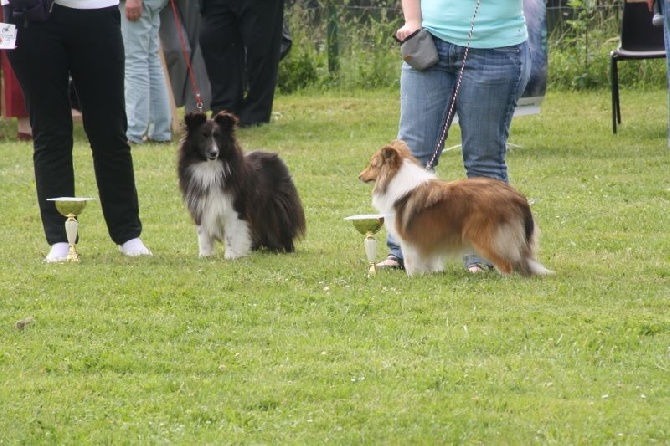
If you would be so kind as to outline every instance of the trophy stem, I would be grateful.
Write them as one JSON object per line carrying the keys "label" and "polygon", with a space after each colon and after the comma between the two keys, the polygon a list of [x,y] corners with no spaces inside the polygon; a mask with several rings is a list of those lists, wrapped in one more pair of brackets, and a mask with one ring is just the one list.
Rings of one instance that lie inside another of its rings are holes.
{"label": "trophy stem", "polygon": [[75,217],[75,215],[71,213],[67,215],[67,219],[65,223],[65,227],[69,246],[69,249],[67,257],[67,261],[71,261],[78,262],[79,258],[78,254],[76,250],[76,244],[78,232],[78,222]]}
{"label": "trophy stem", "polygon": [[367,259],[369,263],[369,274],[373,275],[376,274],[376,264],[377,244],[373,233],[369,231],[366,235],[364,243]]}

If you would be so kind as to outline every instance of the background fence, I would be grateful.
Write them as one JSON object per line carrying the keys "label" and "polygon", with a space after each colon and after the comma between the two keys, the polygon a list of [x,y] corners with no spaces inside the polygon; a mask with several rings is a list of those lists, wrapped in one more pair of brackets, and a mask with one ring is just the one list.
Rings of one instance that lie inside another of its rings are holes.
{"label": "background fence", "polygon": [[[331,14],[335,14],[341,19],[359,21],[372,18],[377,19],[402,20],[402,15],[398,0],[286,0],[287,9],[290,10],[295,7],[311,11],[314,20],[319,21]],[[549,34],[557,30],[564,30],[569,27],[567,23],[572,20],[579,19],[581,14],[585,12],[591,16],[590,23],[606,22],[613,18],[618,19],[622,1],[586,0],[546,0],[547,29]]]}
{"label": "background fence", "polygon": [[[399,0],[286,0],[286,19],[294,39],[292,54],[280,66],[280,91],[291,92],[310,85],[320,88],[376,88],[382,86],[397,87],[399,49],[392,36],[403,20]],[[548,70],[548,83],[552,89],[583,89],[604,88],[609,85],[609,52],[617,46],[623,0],[546,0],[545,39],[549,59]],[[663,87],[665,80],[665,66],[662,60],[642,61],[638,64],[626,64],[619,73],[627,87]]]}

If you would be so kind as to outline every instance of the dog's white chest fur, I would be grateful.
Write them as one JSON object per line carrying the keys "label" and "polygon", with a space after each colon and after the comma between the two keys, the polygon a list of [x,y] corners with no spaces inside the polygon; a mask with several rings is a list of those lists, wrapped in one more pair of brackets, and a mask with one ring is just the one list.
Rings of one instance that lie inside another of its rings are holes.
{"label": "dog's white chest fur", "polygon": [[[209,227],[215,225],[222,225],[216,220],[221,220],[222,216],[234,211],[232,204],[232,200],[228,193],[224,193],[224,185],[227,166],[220,162],[211,161],[199,163],[190,167],[191,181],[191,192],[186,198],[188,208],[192,210],[196,215],[200,215],[202,224]],[[217,234],[216,228],[212,227],[209,232],[213,235]]]}
{"label": "dog's white chest fur", "polygon": [[377,190],[373,193],[372,202],[373,206],[382,214],[386,215],[385,222],[386,229],[394,235],[398,235],[395,228],[395,204],[397,200],[424,182],[437,178],[435,174],[426,170],[409,160],[405,160],[403,164],[394,177],[390,179],[383,193]]}
{"label": "dog's white chest fur", "polygon": [[197,164],[190,167],[191,179],[193,186],[192,191],[200,191],[187,195],[186,200],[187,205],[196,215],[200,215],[200,224],[197,228],[200,256],[209,256],[213,254],[213,244],[215,240],[223,241],[225,248],[225,257],[231,259],[250,254],[252,244],[248,222],[241,220],[233,206],[234,197],[229,193],[225,192],[224,185],[229,167],[224,163],[211,161]]}

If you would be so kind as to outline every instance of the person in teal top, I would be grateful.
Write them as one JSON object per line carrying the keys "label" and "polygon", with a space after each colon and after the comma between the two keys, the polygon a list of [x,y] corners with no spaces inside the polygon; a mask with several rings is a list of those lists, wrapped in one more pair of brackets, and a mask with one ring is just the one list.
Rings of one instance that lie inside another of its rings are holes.
{"label": "person in teal top", "polygon": [[[470,47],[477,48],[493,48],[505,46],[519,45],[528,39],[522,0],[500,0],[480,2],[476,19],[476,32],[473,32]],[[422,27],[427,29],[433,36],[460,46],[467,46],[472,20],[476,5],[476,0],[456,1],[446,2],[442,0],[422,0],[421,7],[423,20]],[[445,4],[452,6],[447,8]]]}
{"label": "person in teal top", "polygon": [[[522,0],[401,0],[405,22],[396,32],[396,38],[401,42],[422,27],[429,31],[438,53],[438,62],[421,72],[404,62],[402,66],[400,87],[401,99],[399,127],[397,137],[406,143],[420,162],[432,168],[437,164],[444,142],[435,157],[435,151],[446,119],[455,97],[453,110],[457,116],[460,129],[464,168],[467,177],[488,177],[508,182],[506,159],[506,146],[514,111],[530,77],[530,51]],[[390,252],[386,259],[379,263],[377,267],[403,269],[403,257],[399,244],[391,237],[386,237]],[[464,255],[464,265],[471,273],[492,269],[492,263],[473,254]],[[455,94],[461,68],[464,67],[461,81]]]}

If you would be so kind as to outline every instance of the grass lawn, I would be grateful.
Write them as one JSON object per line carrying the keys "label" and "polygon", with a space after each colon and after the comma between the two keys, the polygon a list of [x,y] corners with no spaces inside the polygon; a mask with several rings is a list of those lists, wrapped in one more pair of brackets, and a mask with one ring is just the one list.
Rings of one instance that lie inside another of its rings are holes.
{"label": "grass lawn", "polygon": [[[352,214],[371,213],[370,188],[356,179],[372,152],[395,137],[398,117],[397,91],[277,97],[273,125],[238,132],[244,148],[278,150],[289,165],[305,206],[309,234],[291,255],[258,254],[230,263],[221,254],[209,259],[198,259],[196,234],[178,192],[175,168],[177,144],[133,147],[145,240],[154,253],[152,258],[124,258],[108,237],[98,201],[91,201],[80,218],[80,264],[42,264],[47,248],[39,221],[29,143],[1,142],[0,186],[3,191],[0,263],[0,444],[343,444],[670,444],[670,150],[667,146],[667,108],[665,91],[640,92],[622,91],[623,123],[617,135],[611,135],[609,93],[596,93],[549,93],[539,115],[520,117],[513,122],[508,159],[512,184],[534,200],[533,210],[542,232],[539,260],[558,275],[544,278],[502,277],[495,273],[470,275],[455,261],[440,275],[407,278],[402,272],[383,272],[368,278],[362,238],[344,218]],[[88,146],[79,127],[75,151],[78,196],[97,196]],[[463,177],[458,128],[454,128],[437,172],[443,179]],[[385,254],[385,231],[378,233],[379,257]],[[14,325],[27,317],[35,320],[21,331]],[[0,130],[13,137],[15,128],[6,121]]]}

